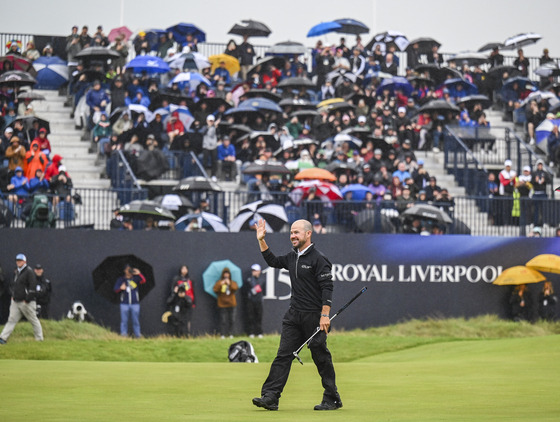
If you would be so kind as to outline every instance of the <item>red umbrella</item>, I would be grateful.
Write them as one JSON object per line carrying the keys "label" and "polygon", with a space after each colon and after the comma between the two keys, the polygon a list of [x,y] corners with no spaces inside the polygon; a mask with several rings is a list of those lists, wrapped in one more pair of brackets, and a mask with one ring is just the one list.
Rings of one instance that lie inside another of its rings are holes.
{"label": "red umbrella", "polygon": [[316,196],[320,198],[324,202],[331,203],[331,201],[337,201],[343,199],[340,189],[334,184],[317,180],[311,180],[309,181],[303,181],[291,191],[289,195],[291,200],[298,206],[301,202],[301,201],[309,196],[310,191],[314,189]]}
{"label": "red umbrella", "polygon": [[124,35],[124,41],[128,41],[132,34],[132,32],[129,28],[125,26],[120,26],[122,27],[115,28],[110,31],[108,35],[108,39],[112,42],[114,42],[117,37],[122,35],[123,37]]}
{"label": "red umbrella", "polygon": [[20,56],[12,55],[9,55],[0,57],[0,70],[5,70],[5,66],[9,63],[11,65],[11,69],[9,67],[7,70],[14,70],[22,71],[30,73],[32,76],[36,76],[37,73],[33,66],[33,64],[28,60]]}

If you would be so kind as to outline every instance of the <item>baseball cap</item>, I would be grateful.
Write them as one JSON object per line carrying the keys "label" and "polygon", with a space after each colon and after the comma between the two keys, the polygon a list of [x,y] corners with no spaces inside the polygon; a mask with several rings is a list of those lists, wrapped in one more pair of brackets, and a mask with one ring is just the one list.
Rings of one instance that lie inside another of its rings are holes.
{"label": "baseball cap", "polygon": [[524,173],[526,171],[530,172],[531,170],[530,166],[524,166],[523,169]]}
{"label": "baseball cap", "polygon": [[8,126],[5,130],[5,133],[13,133],[13,128],[9,127]]}
{"label": "baseball cap", "polygon": [[507,160],[504,162],[504,166],[509,166],[511,167],[512,166],[512,162],[511,160]]}
{"label": "baseball cap", "polygon": [[398,109],[398,113],[406,113],[406,108],[404,107],[399,107]]}
{"label": "baseball cap", "polygon": [[26,256],[23,254],[21,253],[16,256],[16,260],[27,261]]}
{"label": "baseball cap", "polygon": [[215,121],[215,116],[211,114],[209,115],[208,115],[206,119],[208,120]]}
{"label": "baseball cap", "polygon": [[258,264],[253,264],[251,267],[252,270],[257,271],[261,271],[261,266]]}
{"label": "baseball cap", "polygon": [[359,116],[358,118],[358,122],[366,122],[366,117],[364,116]]}
{"label": "baseball cap", "polygon": [[35,269],[43,269],[42,265],[40,264],[36,264],[35,267]]}

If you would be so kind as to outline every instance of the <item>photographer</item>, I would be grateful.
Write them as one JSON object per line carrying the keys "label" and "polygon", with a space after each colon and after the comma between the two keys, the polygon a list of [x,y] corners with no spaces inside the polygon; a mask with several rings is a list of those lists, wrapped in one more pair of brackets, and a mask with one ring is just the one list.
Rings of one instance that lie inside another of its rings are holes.
{"label": "photographer", "polygon": [[192,297],[186,293],[187,284],[183,283],[175,287],[174,290],[169,297],[167,301],[168,310],[171,314],[168,319],[169,333],[177,337],[190,337],[190,325],[192,310],[194,306]]}
{"label": "photographer", "polygon": [[124,269],[124,275],[118,278],[113,289],[116,293],[120,293],[120,311],[121,315],[120,334],[125,337],[128,336],[128,325],[129,317],[131,317],[134,336],[139,339],[141,335],[139,317],[140,311],[139,285],[143,284],[147,281],[138,268],[133,268],[127,264]]}

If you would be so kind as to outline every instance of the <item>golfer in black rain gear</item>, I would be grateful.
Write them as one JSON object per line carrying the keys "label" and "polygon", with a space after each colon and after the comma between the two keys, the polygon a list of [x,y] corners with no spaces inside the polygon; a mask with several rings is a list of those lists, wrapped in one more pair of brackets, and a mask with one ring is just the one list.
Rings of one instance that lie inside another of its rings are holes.
{"label": "golfer in black rain gear", "polygon": [[343,406],[335,382],[335,373],[330,352],[325,344],[330,326],[329,314],[331,309],[333,288],[331,264],[325,256],[317,250],[311,241],[312,225],[308,220],[298,220],[292,224],[290,234],[293,250],[286,255],[277,257],[270,250],[265,240],[266,231],[265,223],[262,219],[258,222],[256,235],[264,259],[270,267],[287,269],[290,275],[291,285],[291,306],[283,317],[280,343],[277,355],[271,366],[269,374],[262,387],[261,396],[253,399],[253,404],[268,410],[278,410],[278,402],[289,375],[294,356],[293,352],[315,332],[318,326],[321,330],[309,343],[312,357],[321,377],[324,390],[322,402],[314,407],[315,410],[335,410]]}

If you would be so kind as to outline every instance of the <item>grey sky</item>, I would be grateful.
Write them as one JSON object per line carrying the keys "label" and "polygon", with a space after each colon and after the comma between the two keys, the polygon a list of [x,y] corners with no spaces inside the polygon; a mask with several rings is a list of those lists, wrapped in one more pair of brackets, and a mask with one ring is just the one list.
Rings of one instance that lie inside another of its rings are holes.
{"label": "grey sky", "polygon": [[[560,57],[560,26],[559,21],[560,3],[556,0],[534,0],[526,2],[515,2],[511,0],[471,0],[463,2],[452,0],[325,0],[319,1],[285,0],[274,2],[247,0],[219,1],[215,0],[99,0],[89,1],[63,0],[25,0],[20,4],[26,9],[20,13],[18,20],[13,13],[3,14],[0,18],[1,32],[32,33],[47,35],[67,35],[72,25],[88,25],[92,30],[101,23],[107,32],[121,23],[121,1],[124,5],[124,24],[134,31],[152,28],[165,28],[179,22],[186,22],[195,24],[205,31],[209,42],[226,42],[230,38],[240,39],[226,34],[235,21],[247,18],[263,21],[272,29],[269,39],[259,38],[253,40],[253,44],[269,44],[289,40],[301,42],[312,47],[318,39],[332,43],[338,42],[339,35],[333,34],[320,38],[306,38],[307,31],[317,23],[345,17],[358,19],[370,27],[370,33],[362,37],[366,43],[375,33],[387,30],[397,30],[406,34],[409,39],[421,36],[433,37],[442,43],[441,51],[451,53],[477,49],[488,41],[502,41],[506,38],[521,32],[537,32],[544,38],[535,45],[524,47],[527,56],[540,56],[546,46],[553,57]],[[354,36],[346,36],[352,46]]]}

